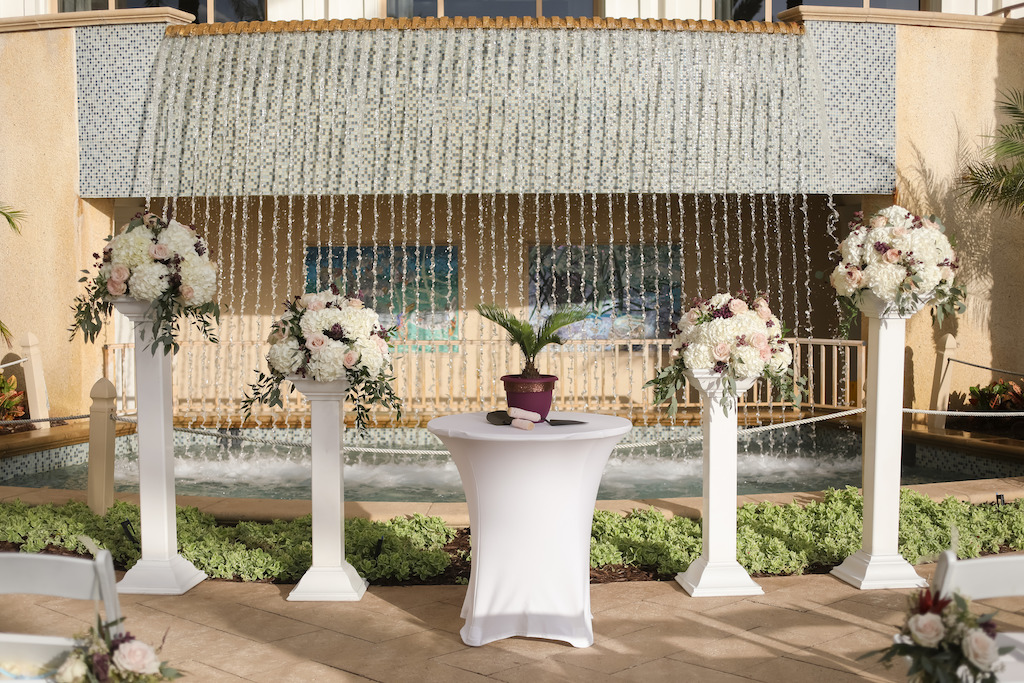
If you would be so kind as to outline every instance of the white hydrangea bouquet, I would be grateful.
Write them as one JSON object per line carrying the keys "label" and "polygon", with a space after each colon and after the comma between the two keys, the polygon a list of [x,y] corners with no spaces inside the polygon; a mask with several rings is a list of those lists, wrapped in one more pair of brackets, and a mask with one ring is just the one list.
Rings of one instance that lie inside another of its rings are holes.
{"label": "white hydrangea bouquet", "polygon": [[159,650],[125,632],[116,635],[111,631],[116,622],[105,624],[97,618],[97,626],[85,634],[76,636],[76,644],[56,670],[40,670],[38,666],[5,664],[0,665],[0,678],[11,678],[25,680],[44,680],[56,683],[90,683],[98,681],[112,683],[153,683],[181,678],[183,674],[158,658]]}
{"label": "white hydrangea bouquet", "polygon": [[152,351],[161,345],[165,353],[178,351],[178,322],[180,318],[191,318],[207,340],[217,342],[212,323],[219,320],[219,307],[213,300],[216,290],[216,264],[210,261],[207,243],[192,226],[186,226],[171,218],[165,220],[149,212],[138,214],[126,225],[121,233],[108,238],[108,243],[101,253],[92,255],[99,260],[97,274],[90,279],[88,270],[79,281],[86,283],[86,292],[75,300],[75,321],[70,330],[72,339],[80,328],[87,342],[94,341],[112,310],[112,302],[123,297],[150,302],[154,313]]}
{"label": "white hydrangea bouquet", "polygon": [[909,658],[908,678],[921,683],[963,682],[982,683],[995,683],[1002,668],[999,658],[1014,648],[999,648],[995,642],[996,630],[991,614],[977,616],[970,611],[969,603],[963,596],[954,593],[951,599],[937,597],[927,588],[909,598],[907,620],[891,646],[885,649],[865,654],[862,658],[881,655],[881,660],[888,668],[895,658]]}
{"label": "white hydrangea bouquet", "polygon": [[709,299],[695,299],[691,306],[671,329],[673,362],[645,385],[655,387],[655,403],[669,402],[669,413],[674,414],[678,408],[676,395],[684,386],[686,370],[709,370],[723,375],[726,391],[723,397],[723,407],[728,398],[736,398],[736,380],[767,377],[782,393],[787,400],[799,401],[799,392],[793,378],[791,349],[783,339],[782,325],[772,312],[765,295],[748,296],[744,291],[734,295],[720,292]]}
{"label": "white hydrangea bouquet", "polygon": [[850,233],[838,248],[841,261],[831,274],[830,280],[848,314],[842,328],[847,332],[851,321],[859,313],[865,293],[873,295],[903,316],[910,315],[934,300],[936,307],[933,314],[938,325],[947,316],[967,310],[964,304],[965,290],[954,282],[959,267],[958,258],[938,219],[918,217],[902,207],[893,205],[878,212],[865,222],[862,213],[858,212],[850,225]]}
{"label": "white hydrangea bouquet", "polygon": [[394,392],[390,350],[388,340],[395,329],[383,329],[376,312],[364,307],[363,301],[343,297],[333,285],[330,290],[295,296],[291,302],[285,302],[286,312],[273,325],[268,340],[270,347],[267,357],[269,374],[260,372],[257,382],[250,386],[251,396],[247,394],[242,404],[247,419],[256,403],[281,407],[281,382],[293,375],[324,382],[346,378],[349,382],[347,400],[354,405],[356,425],[361,432],[368,427],[370,406],[375,404],[397,412],[401,417],[401,400]]}

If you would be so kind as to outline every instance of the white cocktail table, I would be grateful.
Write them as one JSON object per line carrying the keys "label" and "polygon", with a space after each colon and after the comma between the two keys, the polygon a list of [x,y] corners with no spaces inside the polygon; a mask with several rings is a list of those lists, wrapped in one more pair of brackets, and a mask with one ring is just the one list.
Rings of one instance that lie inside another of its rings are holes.
{"label": "white cocktail table", "polygon": [[604,466],[615,444],[633,427],[626,418],[584,413],[552,413],[548,418],[581,420],[586,424],[558,426],[540,423],[531,432],[488,423],[483,412],[440,417],[430,421],[427,428],[441,439],[450,452],[460,474],[468,504],[472,534],[471,577],[461,616],[467,621],[460,632],[464,643],[474,646],[517,635],[565,641],[579,648],[593,645],[589,576],[590,536],[596,496]]}

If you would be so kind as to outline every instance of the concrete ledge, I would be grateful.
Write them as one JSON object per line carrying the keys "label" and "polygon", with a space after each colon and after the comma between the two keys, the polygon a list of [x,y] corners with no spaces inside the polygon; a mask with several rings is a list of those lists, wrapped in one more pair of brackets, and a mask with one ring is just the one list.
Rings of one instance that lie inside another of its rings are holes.
{"label": "concrete ledge", "polygon": [[190,24],[196,19],[192,14],[166,7],[133,9],[71,12],[0,19],[0,33],[71,28],[82,26],[148,23],[160,23],[170,25],[179,25]]}
{"label": "concrete ledge", "polygon": [[1016,33],[1024,33],[1024,19],[1011,19],[999,17],[981,16],[922,11],[867,8],[854,8],[802,5],[778,13],[778,20],[785,22],[794,22],[821,21],[855,23],[871,23],[976,30],[998,31]]}

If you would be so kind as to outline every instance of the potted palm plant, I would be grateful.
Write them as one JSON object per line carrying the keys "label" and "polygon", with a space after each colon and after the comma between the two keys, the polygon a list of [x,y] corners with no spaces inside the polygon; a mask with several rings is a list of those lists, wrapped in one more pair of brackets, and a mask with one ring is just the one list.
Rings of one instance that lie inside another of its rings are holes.
{"label": "potted palm plant", "polygon": [[540,374],[535,364],[539,352],[548,344],[563,344],[563,339],[556,331],[566,326],[585,320],[591,314],[587,309],[573,305],[560,305],[535,328],[528,320],[515,317],[510,311],[490,304],[478,304],[476,308],[481,315],[506,330],[509,336],[509,342],[518,346],[524,357],[524,367],[519,375],[506,375],[501,378],[505,387],[509,407],[519,408],[539,414],[541,421],[545,420],[551,406],[553,389],[557,376]]}

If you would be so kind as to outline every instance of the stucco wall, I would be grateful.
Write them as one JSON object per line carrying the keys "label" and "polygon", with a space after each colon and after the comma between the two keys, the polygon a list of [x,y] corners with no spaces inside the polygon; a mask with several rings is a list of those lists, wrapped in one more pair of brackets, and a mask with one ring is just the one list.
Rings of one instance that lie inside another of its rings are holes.
{"label": "stucco wall", "polygon": [[80,413],[87,407],[90,385],[102,374],[98,347],[88,347],[79,340],[69,343],[66,331],[72,319],[69,304],[81,290],[79,271],[92,263],[91,253],[102,245],[102,236],[110,229],[103,203],[88,204],[78,199],[78,136],[76,116],[74,37],[72,29],[0,33],[0,195],[0,202],[25,212],[21,235],[0,225],[0,318],[8,325],[17,341],[30,331],[40,339],[52,416]]}
{"label": "stucco wall", "polygon": [[[1024,317],[1019,297],[1024,287],[1024,268],[1020,267],[1024,248],[1024,219],[1006,217],[988,207],[970,207],[955,190],[963,162],[975,155],[999,123],[995,107],[1001,91],[1024,88],[1024,34],[965,29],[898,26],[897,41],[897,182],[899,203],[916,212],[940,215],[957,242],[963,265],[962,275],[969,293],[967,314],[936,329],[926,313],[919,314],[908,323],[908,364],[907,401],[917,407],[928,407],[935,376],[937,343],[946,332],[956,335],[959,346],[958,357],[971,363],[1024,372],[1024,346],[1020,342]],[[952,391],[963,392],[972,384],[987,383],[1000,375],[956,364],[952,378]]]}

